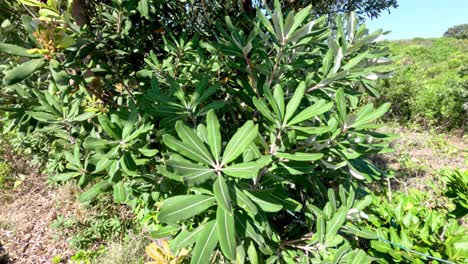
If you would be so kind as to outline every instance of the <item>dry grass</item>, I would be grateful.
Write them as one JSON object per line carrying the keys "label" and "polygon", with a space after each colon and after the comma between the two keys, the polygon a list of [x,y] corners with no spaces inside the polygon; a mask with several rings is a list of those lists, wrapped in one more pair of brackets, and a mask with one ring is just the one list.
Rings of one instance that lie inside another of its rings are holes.
{"label": "dry grass", "polygon": [[387,132],[399,134],[400,138],[396,140],[391,144],[395,152],[384,155],[378,158],[378,165],[394,174],[394,178],[390,183],[392,190],[399,190],[408,193],[409,190],[416,189],[426,192],[434,193],[434,197],[438,197],[437,192],[443,192],[443,184],[440,178],[440,171],[444,169],[467,169],[468,153],[468,138],[462,134],[446,134],[415,129],[405,128],[394,126],[388,126],[383,129]]}

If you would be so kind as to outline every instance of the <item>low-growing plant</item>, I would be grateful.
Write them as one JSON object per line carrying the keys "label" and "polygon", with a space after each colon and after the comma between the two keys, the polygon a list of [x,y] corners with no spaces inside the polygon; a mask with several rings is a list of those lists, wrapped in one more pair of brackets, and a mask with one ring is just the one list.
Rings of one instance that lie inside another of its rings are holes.
{"label": "low-growing plant", "polygon": [[442,179],[446,184],[446,188],[445,195],[450,198],[456,207],[452,213],[458,217],[465,217],[468,213],[468,170],[449,170],[447,169],[442,171]]}
{"label": "low-growing plant", "polygon": [[384,196],[373,196],[372,203],[366,212],[368,216],[366,221],[369,229],[376,233],[375,240],[370,241],[369,254],[378,258],[378,263],[392,263],[396,262],[419,263],[426,263],[430,261],[461,263],[468,258],[468,251],[466,247],[467,235],[467,228],[460,224],[457,218],[451,217],[444,207],[429,208],[425,205],[425,201],[432,198],[428,194],[412,188],[408,194],[397,192],[392,194],[392,201],[388,201]]}

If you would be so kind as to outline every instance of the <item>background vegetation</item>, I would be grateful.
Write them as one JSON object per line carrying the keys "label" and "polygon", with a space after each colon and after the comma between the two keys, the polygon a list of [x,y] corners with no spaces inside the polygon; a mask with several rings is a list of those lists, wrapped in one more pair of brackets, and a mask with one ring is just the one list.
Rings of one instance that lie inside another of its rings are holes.
{"label": "background vegetation", "polygon": [[393,41],[386,44],[393,55],[396,69],[393,77],[385,80],[381,81],[378,90],[382,93],[381,101],[391,102],[393,107],[390,112],[391,117],[402,122],[415,123],[427,127],[438,127],[442,129],[465,129],[467,124],[468,90],[468,39],[441,38],[439,39],[420,39]]}

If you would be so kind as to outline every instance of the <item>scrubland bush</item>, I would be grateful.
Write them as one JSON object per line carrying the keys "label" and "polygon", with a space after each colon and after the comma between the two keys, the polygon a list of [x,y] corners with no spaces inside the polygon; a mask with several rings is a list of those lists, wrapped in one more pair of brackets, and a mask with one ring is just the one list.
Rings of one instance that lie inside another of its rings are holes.
{"label": "scrubland bush", "polygon": [[[96,196],[112,193],[116,203],[127,204],[155,239],[165,240],[170,237],[166,260],[188,251],[187,261],[201,264],[231,262],[269,263],[370,262],[374,258],[364,245],[381,238],[368,225],[364,209],[372,203],[366,185],[386,175],[369,160],[369,155],[388,151],[389,135],[375,131],[378,119],[388,111],[390,104],[366,104],[367,94],[375,96],[374,81],[389,71],[385,53],[376,42],[383,31],[371,33],[351,14],[337,17],[331,25],[325,17],[312,17],[310,5],[300,10],[283,12],[280,3],[276,0],[273,10],[266,8],[253,17],[217,20],[212,32],[193,33],[197,20],[187,20],[185,16],[193,4],[155,3],[148,1],[117,1],[89,2],[95,14],[80,27],[73,19],[73,6],[62,2],[22,0],[34,17],[28,15],[21,6],[9,6],[22,10],[21,20],[12,21],[10,25],[24,28],[17,33],[29,42],[0,43],[3,60],[2,111],[8,111],[6,128],[45,135],[47,171],[54,182],[74,182],[85,190],[80,197],[81,202],[96,202]],[[183,19],[163,12],[162,6],[172,12],[177,7]]]}
{"label": "scrubland bush", "polygon": [[391,102],[393,107],[389,115],[403,123],[407,122],[416,123],[426,127],[437,127],[445,129],[465,129],[467,124],[468,88],[468,77],[467,73],[468,57],[468,40],[443,39],[402,41],[386,43],[394,57],[395,65],[394,77],[381,81],[377,89],[382,93],[381,101]]}

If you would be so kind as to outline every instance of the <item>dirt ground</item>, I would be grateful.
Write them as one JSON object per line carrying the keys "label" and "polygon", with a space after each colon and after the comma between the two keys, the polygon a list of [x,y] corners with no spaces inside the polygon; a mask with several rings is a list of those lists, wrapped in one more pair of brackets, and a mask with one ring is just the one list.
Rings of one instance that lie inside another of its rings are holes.
{"label": "dirt ground", "polygon": [[63,188],[57,189],[47,184],[46,177],[36,172],[31,173],[21,185],[15,190],[3,191],[0,195],[0,264],[19,263],[52,263],[52,258],[59,255],[61,259],[66,259],[71,255],[66,240],[56,240],[49,225],[55,220],[58,215],[74,213],[79,209],[79,204],[77,204],[72,189]]}

